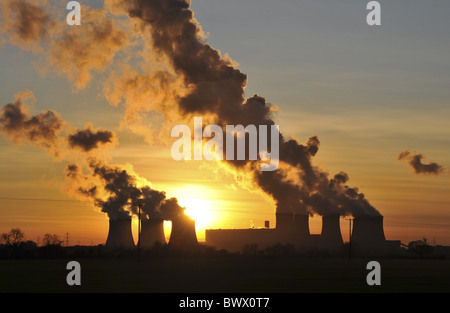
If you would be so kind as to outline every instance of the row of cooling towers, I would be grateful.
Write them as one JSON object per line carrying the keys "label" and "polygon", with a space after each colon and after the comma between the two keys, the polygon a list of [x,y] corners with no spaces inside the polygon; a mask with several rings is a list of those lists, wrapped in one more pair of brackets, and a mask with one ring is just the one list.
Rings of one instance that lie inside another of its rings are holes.
{"label": "row of cooling towers", "polygon": [[[168,245],[176,247],[187,247],[198,244],[195,227],[195,221],[185,214],[181,214],[175,218],[171,218],[172,224],[172,229]],[[109,230],[106,243],[106,247],[113,248],[133,248],[135,245],[132,233],[132,222],[131,218],[126,219],[109,219]],[[137,244],[144,249],[151,248],[157,243],[166,244],[166,240],[164,232],[164,219],[162,218],[141,219],[140,230],[140,236]]]}
{"label": "row of cooling towers", "polygon": [[[340,218],[339,214],[322,216],[322,230],[320,235],[311,235],[309,227],[309,214],[276,213],[276,228],[248,229],[215,229],[205,230],[206,244],[221,249],[232,251],[238,251],[248,244],[256,244],[261,248],[272,246],[278,244],[291,244],[300,248],[318,248],[333,251],[341,251],[344,244],[340,227]],[[399,241],[389,241],[385,239],[383,224],[383,216],[360,215],[354,217],[351,232],[351,245],[355,252],[374,254],[384,253],[393,247],[399,246]],[[188,247],[198,244],[195,227],[195,221],[185,214],[172,219],[172,229],[168,245],[175,247]],[[136,247],[132,237],[131,219],[109,220],[109,231],[106,243],[106,247],[115,247],[129,248]],[[164,219],[160,218],[141,220],[140,234],[138,244],[143,249],[154,247],[154,243],[166,244],[164,229]]]}
{"label": "row of cooling towers", "polygon": [[[317,249],[338,252],[343,251],[344,244],[340,227],[340,218],[339,214],[322,216],[322,229],[321,234],[311,234],[309,227],[309,215],[305,214],[281,213],[276,213],[276,228],[238,229],[222,229],[206,230],[205,236],[206,240],[206,244],[231,251],[241,251],[245,245],[256,244],[258,248],[262,249],[280,244],[285,245],[292,245],[301,251],[306,251],[310,249]],[[386,241],[383,226],[383,216],[362,215],[354,217],[351,240],[352,253],[363,255],[379,255],[400,247],[400,241]]]}
{"label": "row of cooling towers", "polygon": [[[311,235],[309,228],[309,215],[302,214],[276,213],[276,232],[277,240],[283,243],[288,243],[305,247],[317,246],[323,249],[334,250],[338,250],[344,245],[340,227],[340,215],[336,214],[322,216],[322,229],[320,235]],[[374,216],[370,215],[360,215],[353,218],[353,227],[351,230],[351,244],[356,248],[361,250],[378,252],[385,249],[387,242],[385,238],[383,223],[383,216],[379,215]]]}

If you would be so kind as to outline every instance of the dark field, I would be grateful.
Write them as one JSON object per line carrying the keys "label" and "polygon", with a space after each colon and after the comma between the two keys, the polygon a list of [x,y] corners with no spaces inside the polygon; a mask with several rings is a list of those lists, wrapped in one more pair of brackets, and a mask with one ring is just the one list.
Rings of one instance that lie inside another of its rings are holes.
{"label": "dark field", "polygon": [[381,286],[367,286],[366,277],[369,272],[366,268],[368,260],[354,259],[301,258],[297,257],[269,258],[235,256],[222,258],[206,257],[168,257],[142,260],[132,259],[80,259],[81,269],[81,286],[67,286],[65,277],[70,271],[65,269],[68,260],[0,260],[0,292],[96,292],[107,293],[111,292],[204,293],[249,293],[309,293],[324,292],[328,293],[363,292],[408,293],[412,292],[445,293],[450,292],[450,260],[387,259],[379,261],[381,265]]}

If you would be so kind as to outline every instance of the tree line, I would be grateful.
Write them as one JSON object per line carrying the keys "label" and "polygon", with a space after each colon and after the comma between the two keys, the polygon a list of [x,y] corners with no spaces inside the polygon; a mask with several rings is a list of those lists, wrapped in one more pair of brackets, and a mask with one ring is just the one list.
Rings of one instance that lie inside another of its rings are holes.
{"label": "tree line", "polygon": [[[77,255],[89,257],[97,256],[110,256],[110,251],[107,251],[103,245],[99,245],[95,247],[79,247],[74,251],[68,252],[69,247],[63,247],[63,242],[58,235],[48,233],[44,234],[42,241],[43,245],[39,247],[36,242],[29,240],[25,240],[25,233],[19,228],[12,228],[9,232],[0,234],[0,259],[42,258],[58,258],[67,256],[67,253],[76,253]],[[446,257],[450,257],[450,247],[434,245],[425,237],[419,240],[412,241],[407,245],[403,245],[406,256],[418,258],[422,259],[427,258],[433,258],[441,254]],[[294,253],[293,247],[289,246],[276,245],[260,252],[257,245],[247,245],[240,254],[249,256],[250,255],[256,256],[262,254],[270,256],[288,256]],[[156,247],[150,252],[154,253],[158,252],[158,247]],[[127,253],[125,250],[120,253]]]}
{"label": "tree line", "polygon": [[[2,233],[0,237],[0,244],[8,246],[19,245],[25,242],[34,243],[33,241],[24,241],[25,236],[24,232],[19,228],[13,228],[7,233]],[[62,245],[63,241],[64,240],[60,240],[59,236],[55,234],[46,233],[43,237],[43,246],[50,245]]]}

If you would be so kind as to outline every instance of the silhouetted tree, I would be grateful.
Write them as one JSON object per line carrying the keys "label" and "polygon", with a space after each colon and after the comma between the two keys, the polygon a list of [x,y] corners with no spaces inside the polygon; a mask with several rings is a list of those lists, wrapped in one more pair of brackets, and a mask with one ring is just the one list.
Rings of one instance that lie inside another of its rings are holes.
{"label": "silhouetted tree", "polygon": [[51,235],[53,234],[46,233],[43,238],[43,242],[44,246],[43,246],[38,249],[38,253],[39,257],[46,259],[53,259],[62,258],[66,256],[67,254],[63,247],[62,246],[63,241],[59,239],[59,237],[55,234]]}
{"label": "silhouetted tree", "polygon": [[46,233],[43,238],[43,241],[44,245],[61,245],[63,241],[59,239],[59,237],[55,234],[52,235],[48,233]]}
{"label": "silhouetted tree", "polygon": [[24,234],[21,230],[20,228],[12,228],[10,232],[8,233],[3,233],[1,236],[1,242],[6,245],[17,245],[21,242],[22,242],[24,238]]}
{"label": "silhouetted tree", "polygon": [[427,238],[424,237],[422,240],[413,241],[408,244],[408,251],[410,251],[416,254],[421,258],[425,258],[425,257],[430,255],[434,251],[433,246],[429,245],[428,242]]}

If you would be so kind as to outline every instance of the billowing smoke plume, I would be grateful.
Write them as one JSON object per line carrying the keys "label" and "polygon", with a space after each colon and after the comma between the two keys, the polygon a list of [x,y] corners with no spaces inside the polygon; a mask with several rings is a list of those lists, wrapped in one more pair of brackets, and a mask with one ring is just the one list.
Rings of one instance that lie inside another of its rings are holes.
{"label": "billowing smoke plume", "polygon": [[[61,156],[68,157],[72,155],[72,149],[79,148],[82,152],[82,159],[75,162],[64,159],[67,185],[68,192],[81,198],[92,200],[95,205],[112,219],[130,218],[133,214],[137,214],[139,205],[142,210],[142,218],[161,217],[167,219],[171,219],[183,213],[185,209],[179,205],[177,198],[166,198],[165,192],[153,189],[147,181],[136,174],[130,169],[117,165],[110,165],[105,161],[87,153],[92,152],[116,140],[116,136],[113,132],[102,129],[94,129],[89,123],[85,129],[72,131],[70,126],[65,122],[54,111],[47,111],[36,115],[30,116],[23,102],[28,98],[35,98],[30,90],[17,94],[15,102],[5,105],[0,112],[0,132],[18,143],[27,142],[44,149],[53,156]],[[88,173],[83,173],[83,164],[87,164]]]}
{"label": "billowing smoke plume", "polygon": [[108,215],[110,219],[121,219],[130,218],[132,214],[137,215],[140,206],[141,212],[141,218],[145,219],[157,217],[167,219],[171,219],[183,213],[185,209],[179,205],[177,198],[166,198],[166,193],[155,189],[151,188],[148,182],[141,178],[130,169],[127,169],[122,166],[112,165],[108,164],[104,161],[93,158],[88,158],[88,174],[83,173],[81,166],[76,164],[68,164],[66,167],[66,175],[72,182],[71,188],[75,190],[79,194],[94,201],[95,205]]}
{"label": "billowing smoke plume", "polygon": [[5,0],[0,5],[3,21],[0,25],[0,29],[6,35],[11,43],[27,50],[31,50],[43,56],[42,70],[46,70],[49,65],[57,74],[63,75],[72,80],[78,89],[83,89],[92,78],[92,72],[96,71],[101,72],[111,65],[117,53],[129,45],[128,32],[116,23],[114,19],[109,18],[107,10],[103,9],[92,9],[87,6],[82,6],[83,23],[76,27],[67,27],[65,19],[53,17],[51,13],[54,9],[48,0]]}
{"label": "billowing smoke plume", "polygon": [[[141,116],[152,112],[160,113],[164,119],[172,122],[176,119],[185,120],[195,116],[202,116],[204,120],[219,125],[275,125],[273,113],[276,109],[262,97],[257,95],[246,99],[244,92],[248,77],[238,69],[232,60],[207,44],[201,27],[194,17],[189,0],[105,0],[106,6],[113,14],[124,14],[130,17],[132,22],[137,35],[147,41],[148,55],[143,52],[140,56],[143,60],[140,70],[113,71],[105,87],[106,98],[115,105],[125,101],[127,125],[143,125]],[[317,136],[312,136],[304,144],[280,134],[280,169],[272,172],[260,172],[259,161],[225,161],[219,163],[239,177],[244,177],[251,182],[251,188],[259,190],[270,196],[275,202],[279,211],[296,211],[302,213],[319,213],[338,212],[342,214],[379,214],[358,190],[347,185],[348,175],[342,172],[332,178],[321,169],[313,165],[313,158],[318,153],[320,142]],[[37,25],[26,29],[33,34],[31,42],[37,44],[45,38],[49,38],[48,50],[44,52],[52,68],[72,80],[78,88],[83,88],[91,79],[92,72],[106,69],[120,52],[130,48],[132,36],[110,18],[106,9],[92,10],[84,6],[82,26],[71,28],[56,26],[47,13],[41,8],[42,18],[36,21]],[[111,199],[98,202],[104,212],[111,212],[115,202],[128,201],[143,191],[131,181],[128,189],[107,189],[111,194]],[[3,26],[13,43],[22,45],[27,37],[10,25],[25,23],[25,13],[12,16]],[[97,146],[93,144],[82,145],[75,139],[91,139],[99,143],[105,143],[105,137],[98,134],[95,138],[87,131],[73,138],[71,147],[92,149]],[[92,186],[81,191],[97,197],[98,191]],[[156,61],[165,65],[160,68],[150,70],[148,64]],[[32,6],[31,1],[8,0],[8,3],[19,3],[24,6]],[[96,178],[102,178],[102,171],[87,166]],[[3,15],[9,14],[10,7],[2,6]],[[126,211],[133,211],[135,207],[122,208]],[[16,42],[12,39],[18,36],[23,40]],[[50,32],[51,27],[56,27],[56,31]],[[77,177],[72,172],[68,177]],[[122,190],[124,194],[113,194]]]}
{"label": "billowing smoke plume", "polygon": [[100,72],[107,68],[113,61],[117,53],[129,45],[129,40],[127,33],[116,24],[113,19],[108,18],[106,10],[102,9],[93,10],[86,6],[82,7],[83,12],[81,25],[76,27],[65,27],[61,34],[54,37],[50,45],[49,58],[49,63],[58,73],[62,73],[74,82],[78,89],[83,89],[92,78],[92,72],[96,71]]}
{"label": "billowing smoke plume", "polygon": [[[116,12],[127,14],[139,27],[140,32],[145,35],[150,34],[149,44],[158,55],[169,63],[175,73],[182,81],[187,90],[181,94],[175,91],[179,115],[192,116],[213,116],[214,123],[220,125],[274,125],[273,108],[263,97],[256,95],[246,100],[244,91],[247,81],[247,76],[241,72],[228,57],[222,57],[219,51],[212,48],[205,40],[201,27],[195,19],[193,11],[189,9],[190,0],[109,0],[106,4]],[[277,205],[277,210],[295,211],[325,214],[329,212],[337,212],[343,214],[379,214],[358,190],[345,185],[348,179],[347,174],[341,173],[331,180],[327,173],[312,165],[312,159],[318,151],[320,143],[316,135],[310,138],[305,145],[294,140],[286,138],[280,134],[280,160],[286,167],[273,172],[261,172],[256,161],[225,162],[229,168],[250,178],[256,188],[271,196]],[[292,172],[298,176],[292,180]]]}
{"label": "billowing smoke plume", "polygon": [[0,8],[2,12],[3,23],[0,27],[2,31],[9,34],[10,40],[12,43],[23,47],[24,49],[36,51],[40,49],[39,45],[41,41],[49,38],[49,32],[54,29],[56,23],[46,11],[42,8],[44,5],[48,5],[47,1],[6,0],[5,0],[0,4]]}
{"label": "billowing smoke plume", "polygon": [[406,162],[409,164],[416,174],[427,174],[436,175],[440,174],[444,172],[444,167],[438,163],[432,162],[425,164],[421,161],[425,158],[422,154],[414,153],[408,150],[405,150],[399,154],[397,160]]}
{"label": "billowing smoke plume", "polygon": [[0,132],[5,134],[16,143],[26,142],[31,143],[35,146],[46,149],[52,156],[59,156],[61,151],[61,139],[59,134],[65,126],[64,121],[53,111],[49,110],[34,116],[29,115],[24,103],[28,98],[35,98],[30,90],[17,94],[14,102],[6,105],[1,109],[0,122]]}
{"label": "billowing smoke plume", "polygon": [[[54,111],[48,110],[38,114],[30,116],[25,105],[26,99],[34,99],[34,94],[28,90],[23,92],[18,93],[14,102],[8,104],[1,108],[0,113],[0,132],[18,144],[24,142],[32,144],[37,147],[45,149],[51,155],[55,157],[62,157],[68,154],[70,148],[79,148],[86,153],[116,141],[116,137],[114,133],[103,129],[93,129],[89,123],[86,129],[71,131],[71,127]],[[67,138],[63,137],[65,133],[68,133]]]}
{"label": "billowing smoke plume", "polygon": [[91,125],[87,125],[86,129],[80,130],[75,133],[68,135],[68,142],[71,148],[79,148],[86,152],[90,151],[99,147],[99,145],[116,142],[116,137],[114,133],[110,131],[101,129],[96,130],[92,129]]}

